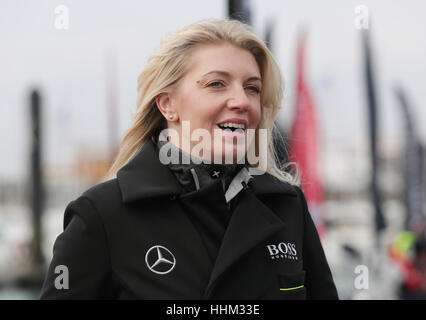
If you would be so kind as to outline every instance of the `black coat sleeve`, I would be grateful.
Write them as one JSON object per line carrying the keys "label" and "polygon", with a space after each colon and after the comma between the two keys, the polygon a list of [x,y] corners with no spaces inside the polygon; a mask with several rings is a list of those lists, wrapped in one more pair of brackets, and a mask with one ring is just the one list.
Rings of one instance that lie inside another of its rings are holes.
{"label": "black coat sleeve", "polygon": [[100,216],[88,198],[84,197],[80,197],[72,202],[66,207],[64,217],[64,230],[57,238],[54,244],[53,251],[53,257],[47,272],[41,292],[41,299],[105,299],[112,298],[111,279],[111,266],[106,235]]}
{"label": "black coat sleeve", "polygon": [[303,193],[298,187],[297,189],[303,201],[304,226],[303,255],[304,269],[306,273],[305,284],[307,292],[307,299],[338,299],[338,295],[326,257],[317,231],[307,207],[307,203]]}

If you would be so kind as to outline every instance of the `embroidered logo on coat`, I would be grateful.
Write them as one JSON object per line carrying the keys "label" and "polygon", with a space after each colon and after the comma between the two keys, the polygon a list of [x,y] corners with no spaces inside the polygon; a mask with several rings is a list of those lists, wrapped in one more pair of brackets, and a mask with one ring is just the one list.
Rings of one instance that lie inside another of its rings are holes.
{"label": "embroidered logo on coat", "polygon": [[155,245],[148,250],[145,256],[145,261],[148,268],[151,271],[158,274],[166,274],[172,271],[176,264],[176,260],[174,256],[170,250],[163,246],[159,245]]}
{"label": "embroidered logo on coat", "polygon": [[277,245],[271,244],[266,246],[268,250],[269,255],[271,259],[280,259],[282,258],[292,260],[298,260],[296,247],[294,243],[292,243],[288,242],[288,243],[281,242]]}

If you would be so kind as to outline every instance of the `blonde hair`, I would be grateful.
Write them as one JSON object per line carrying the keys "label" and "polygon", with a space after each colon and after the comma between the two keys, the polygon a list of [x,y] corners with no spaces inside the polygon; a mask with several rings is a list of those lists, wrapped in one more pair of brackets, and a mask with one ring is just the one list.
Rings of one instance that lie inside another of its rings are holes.
{"label": "blonde hair", "polygon": [[280,180],[293,184],[299,184],[298,177],[293,175],[286,171],[291,163],[278,165],[274,142],[275,134],[277,130],[274,121],[282,102],[283,94],[283,85],[280,70],[270,51],[259,37],[253,32],[249,26],[236,20],[225,20],[210,19],[197,22],[187,26],[182,29],[172,33],[163,38],[156,52],[150,56],[146,66],[138,78],[138,93],[137,106],[132,125],[123,138],[117,157],[103,180],[115,178],[118,170],[128,162],[147,140],[157,135],[160,130],[167,127],[166,121],[156,106],[155,97],[162,93],[168,93],[172,91],[187,69],[190,53],[199,44],[217,44],[226,42],[251,52],[259,66],[262,80],[261,105],[261,117],[258,127],[267,129],[268,144],[267,148],[266,171]]}

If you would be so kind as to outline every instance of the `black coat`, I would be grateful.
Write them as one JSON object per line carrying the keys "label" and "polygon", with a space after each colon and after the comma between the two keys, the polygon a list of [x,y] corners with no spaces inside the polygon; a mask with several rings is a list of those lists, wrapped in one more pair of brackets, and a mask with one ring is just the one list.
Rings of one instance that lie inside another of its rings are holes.
{"label": "black coat", "polygon": [[64,230],[55,241],[52,260],[41,293],[41,299],[313,299],[337,299],[337,292],[316,230],[306,205],[306,201],[300,189],[287,183],[280,182],[269,174],[254,176],[253,182],[239,194],[215,262],[211,260],[197,230],[186,214],[182,200],[202,213],[206,207],[227,210],[222,188],[219,183],[214,183],[191,194],[189,198],[179,197],[182,189],[176,178],[167,166],[160,163],[155,145],[150,141],[119,171],[116,178],[94,186],[66,207],[64,219]]}

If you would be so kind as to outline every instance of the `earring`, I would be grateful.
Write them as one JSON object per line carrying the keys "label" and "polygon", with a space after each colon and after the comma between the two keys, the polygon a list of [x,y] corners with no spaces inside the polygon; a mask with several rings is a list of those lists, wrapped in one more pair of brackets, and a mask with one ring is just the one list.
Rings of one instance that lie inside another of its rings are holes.
{"label": "earring", "polygon": [[168,115],[169,119],[173,119],[173,115],[169,115],[169,117]]}

